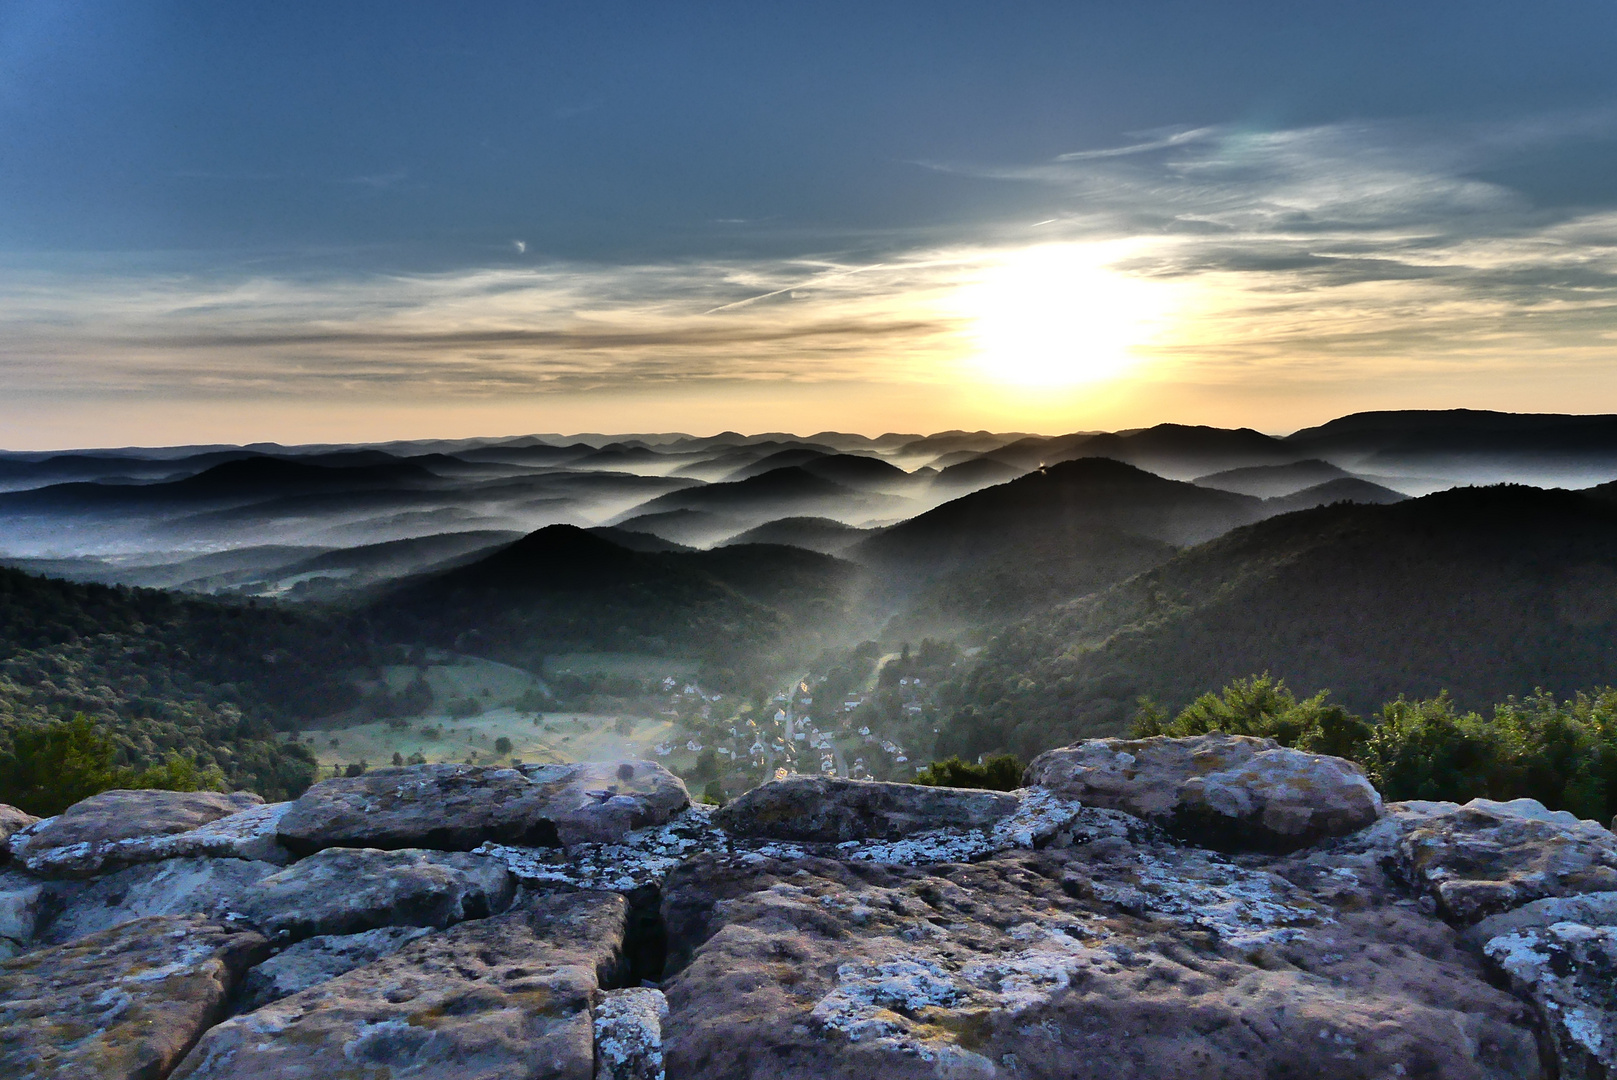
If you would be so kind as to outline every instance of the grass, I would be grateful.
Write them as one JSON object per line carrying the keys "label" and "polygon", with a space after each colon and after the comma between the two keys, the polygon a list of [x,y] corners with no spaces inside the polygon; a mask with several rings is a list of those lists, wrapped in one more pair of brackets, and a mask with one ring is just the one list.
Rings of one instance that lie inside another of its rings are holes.
{"label": "grass", "polygon": [[[329,730],[310,729],[302,733],[306,745],[315,753],[326,775],[332,768],[362,761],[373,767],[390,764],[395,751],[406,758],[420,752],[429,763],[463,762],[470,757],[478,764],[555,762],[654,757],[652,747],[673,737],[673,723],[665,718],[628,717],[629,735],[618,733],[619,716],[583,713],[546,713],[537,726],[530,714],[501,706],[468,718],[452,718],[441,711],[411,720],[408,728],[398,729],[379,721]],[[513,747],[509,755],[497,755],[494,746],[500,737],[510,738]],[[438,739],[423,734],[423,729],[439,729]]]}

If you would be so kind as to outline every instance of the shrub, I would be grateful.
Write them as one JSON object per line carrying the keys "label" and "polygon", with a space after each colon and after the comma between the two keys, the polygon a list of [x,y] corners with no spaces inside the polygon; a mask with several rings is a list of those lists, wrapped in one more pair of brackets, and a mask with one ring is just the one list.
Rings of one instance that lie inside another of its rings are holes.
{"label": "shrub", "polygon": [[956,756],[934,762],[917,775],[914,782],[921,785],[967,788],[983,788],[1005,791],[1013,790],[1021,786],[1023,765],[1014,755],[1004,754],[986,758],[979,764],[967,762]]}
{"label": "shrub", "polygon": [[1299,702],[1283,681],[1265,674],[1235,680],[1218,693],[1204,693],[1169,722],[1162,708],[1143,699],[1134,725],[1138,737],[1161,735],[1184,737],[1216,732],[1272,738],[1282,745],[1356,760],[1372,727],[1340,706],[1326,703],[1329,691],[1321,691]]}
{"label": "shrub", "polygon": [[1604,822],[1617,815],[1617,688],[1583,691],[1564,701],[1541,689],[1525,699],[1512,698],[1494,707],[1492,717],[1459,709],[1448,693],[1424,700],[1397,699],[1384,705],[1374,724],[1325,702],[1326,691],[1299,702],[1283,683],[1266,674],[1232,682],[1217,694],[1204,694],[1170,721],[1159,706],[1143,700],[1135,725],[1136,735],[1189,736],[1213,731],[1273,738],[1280,744],[1357,761],[1386,800],[1436,800],[1462,802],[1478,797],[1505,800],[1528,797],[1549,807]]}
{"label": "shrub", "polygon": [[218,767],[199,768],[194,758],[171,752],[163,763],[143,770],[115,766],[116,744],[81,713],[70,720],[21,729],[14,734],[11,752],[0,758],[0,799],[36,816],[51,816],[88,797],[112,789],[218,790],[228,787]]}
{"label": "shrub", "polygon": [[474,697],[468,696],[448,704],[447,711],[452,718],[462,719],[481,715],[484,706]]}

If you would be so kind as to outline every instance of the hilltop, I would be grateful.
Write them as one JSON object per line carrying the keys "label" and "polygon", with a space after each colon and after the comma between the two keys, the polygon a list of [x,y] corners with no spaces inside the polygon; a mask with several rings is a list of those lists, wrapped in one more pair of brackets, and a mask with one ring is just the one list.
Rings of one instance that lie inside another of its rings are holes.
{"label": "hilltop", "polygon": [[1209,688],[1264,670],[1299,688],[1326,688],[1351,709],[1366,713],[1399,694],[1426,698],[1446,690],[1473,707],[1542,687],[1561,692],[1611,682],[1617,669],[1617,505],[1579,493],[1502,485],[1449,491],[1388,506],[1336,505],[1275,517],[1182,552],[1152,570],[1019,624],[995,639],[982,664],[960,684],[954,746],[974,752],[1008,746],[1025,753],[1077,735],[1122,731],[1142,694],[1176,707]]}

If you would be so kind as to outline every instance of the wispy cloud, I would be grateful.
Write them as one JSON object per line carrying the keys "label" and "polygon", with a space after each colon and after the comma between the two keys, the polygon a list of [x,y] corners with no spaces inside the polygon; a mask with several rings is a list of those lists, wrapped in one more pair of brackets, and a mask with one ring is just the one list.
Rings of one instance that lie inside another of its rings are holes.
{"label": "wispy cloud", "polygon": [[1177,132],[1158,138],[1119,147],[1068,152],[1055,157],[1056,162],[1070,162],[1131,156],[1185,145],[1208,137],[1215,133],[1216,129],[1207,127]]}
{"label": "wispy cloud", "polygon": [[[694,260],[623,266],[574,263],[422,274],[65,273],[24,267],[0,273],[0,374],[13,394],[278,396],[384,393],[425,399],[768,382],[914,384],[958,379],[971,338],[952,297],[1027,245],[1128,240],[1112,272],[1177,288],[1187,298],[1172,325],[1148,345],[1164,384],[1254,386],[1294,380],[1326,387],[1414,378],[1481,380],[1572,372],[1579,387],[1617,359],[1617,206],[1548,207],[1490,177],[1495,167],[1570,141],[1617,135],[1611,115],[1593,113],[1490,125],[1347,123],[1274,131],[1208,126],[1022,164],[932,164],[931,168],[1048,190],[1052,214],[1031,231],[1024,212],[1000,228],[955,235],[846,237],[842,255],[823,236],[813,243],[824,253],[781,259]],[[1617,399],[1568,398],[1564,408],[1617,408]]]}

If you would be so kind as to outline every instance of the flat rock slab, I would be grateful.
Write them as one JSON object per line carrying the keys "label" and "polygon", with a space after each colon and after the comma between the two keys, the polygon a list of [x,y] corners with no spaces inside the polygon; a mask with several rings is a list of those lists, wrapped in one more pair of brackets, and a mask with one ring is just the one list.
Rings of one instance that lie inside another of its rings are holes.
{"label": "flat rock slab", "polygon": [[792,841],[834,843],[872,839],[889,840],[943,828],[986,829],[1015,812],[1021,804],[1015,795],[993,791],[806,776],[793,776],[769,782],[749,791],[715,812],[714,822],[732,835]]}
{"label": "flat rock slab", "polygon": [[63,944],[139,918],[158,915],[203,915],[221,921],[236,907],[247,890],[278,868],[275,864],[236,859],[183,858],[132,866],[87,882],[71,881],[49,882],[47,908],[38,928],[37,943],[53,945]]}
{"label": "flat rock slab", "polygon": [[1025,782],[1087,805],[1125,811],[1157,824],[1182,839],[1218,850],[1288,852],[1331,837],[1349,834],[1375,822],[1382,812],[1381,798],[1356,764],[1339,758],[1283,748],[1271,740],[1217,733],[1189,738],[1095,739],[1040,754],[1026,770]]}
{"label": "flat rock slab", "polygon": [[393,953],[410,942],[433,931],[425,927],[387,927],[354,934],[313,937],[293,945],[249,971],[243,981],[235,1006],[237,1013],[248,1012],[315,986]]}
{"label": "flat rock slab", "polygon": [[328,847],[425,848],[467,852],[486,842],[524,846],[549,846],[615,842],[632,830],[662,824],[690,804],[683,782],[654,762],[623,762],[505,768],[445,764],[379,769],[357,777],[334,778],[315,785],[294,803],[278,824],[279,840],[298,855]]}
{"label": "flat rock slab", "polygon": [[164,1076],[224,1010],[226,1000],[245,970],[268,951],[266,941],[257,934],[192,917],[161,916],[133,921],[63,946],[37,950],[0,964],[0,1075],[38,1080],[139,1080]]}
{"label": "flat rock slab", "polygon": [[622,978],[627,904],[618,894],[571,893],[542,898],[536,906],[431,934],[378,961],[221,1024],[209,1031],[174,1074],[176,1080],[323,1080],[349,1075],[374,1080],[536,1080],[591,1080],[594,1066],[592,1006],[599,989]]}
{"label": "flat rock slab", "polygon": [[328,848],[262,879],[240,896],[235,909],[256,927],[274,939],[296,941],[317,935],[350,934],[387,926],[445,927],[467,919],[482,918],[506,909],[515,893],[515,881],[501,862],[475,854],[414,849]]}
{"label": "flat rock slab", "polygon": [[86,878],[138,862],[187,855],[230,854],[239,857],[254,857],[246,851],[222,850],[229,842],[221,837],[220,850],[204,850],[205,842],[192,850],[160,845],[161,838],[190,833],[219,820],[265,805],[261,796],[248,792],[177,792],[153,790],[111,790],[79,802],[60,815],[18,831],[8,842],[12,853],[32,874],[61,878]]}
{"label": "flat rock slab", "polygon": [[664,895],[674,973],[663,984],[670,1006],[663,1051],[669,1080],[811,1080],[978,1078],[1081,1080],[1213,1077],[1227,1079],[1441,1077],[1445,1080],[1498,1080],[1543,1076],[1529,1008],[1488,982],[1478,960],[1446,925],[1395,903],[1396,894],[1358,885],[1342,905],[1269,872],[1197,851],[1132,838],[1128,825],[1095,821],[1089,837],[1065,849],[1003,853],[978,863],[907,867],[739,855],[698,857],[671,875]]}
{"label": "flat rock slab", "polygon": [[1430,908],[1455,923],[1468,924],[1540,899],[1617,890],[1617,836],[1595,822],[1579,820],[1563,812],[1551,812],[1530,799],[1497,804],[1476,800],[1449,813],[1437,816],[1406,834],[1397,844],[1395,855],[1398,872],[1420,893]]}

